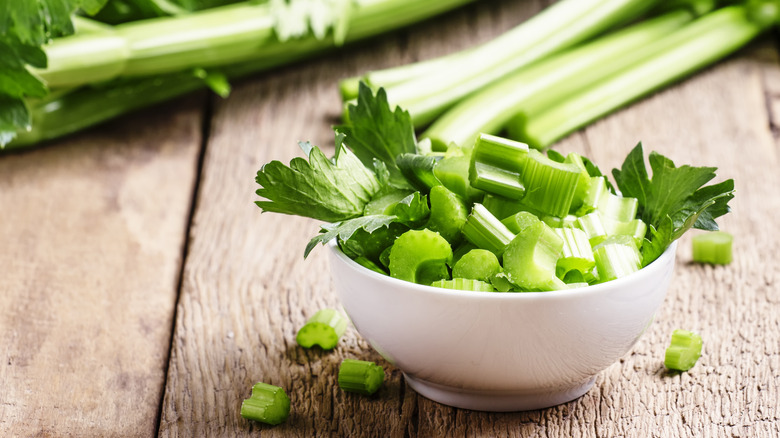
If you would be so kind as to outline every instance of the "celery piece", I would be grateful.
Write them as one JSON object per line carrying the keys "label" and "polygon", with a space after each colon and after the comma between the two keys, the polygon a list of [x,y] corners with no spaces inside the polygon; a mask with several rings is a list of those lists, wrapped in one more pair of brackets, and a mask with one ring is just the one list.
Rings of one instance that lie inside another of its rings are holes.
{"label": "celery piece", "polygon": [[634,219],[628,222],[618,221],[602,217],[602,220],[609,235],[625,235],[633,237],[637,247],[641,249],[647,230],[646,224],[640,219]]}
{"label": "celery piece", "polygon": [[515,290],[516,286],[512,283],[504,272],[500,272],[491,277],[490,281],[495,290],[499,292],[509,292]]}
{"label": "celery piece", "polygon": [[435,186],[431,190],[428,196],[430,203],[430,215],[427,223],[425,227],[432,231],[439,232],[446,240],[452,244],[457,244],[461,238],[461,231],[467,220],[468,213],[467,208],[463,200],[457,195],[443,186]]}
{"label": "celery piece", "polygon": [[576,221],[578,228],[584,231],[588,238],[591,246],[594,247],[603,241],[608,236],[608,232],[601,217],[598,212],[593,212],[580,217]]}
{"label": "celery piece", "polygon": [[557,163],[536,150],[529,151],[522,178],[528,194],[523,198],[523,203],[548,214],[560,217],[566,216],[569,212],[580,176],[580,170],[576,165],[568,163]]}
{"label": "celery piece", "polygon": [[494,275],[501,271],[501,267],[497,257],[490,251],[482,249],[473,249],[461,257],[454,265],[452,271],[453,278],[480,280],[486,282]]}
{"label": "celery piece", "polygon": [[638,206],[638,199],[631,197],[624,197],[605,192],[599,200],[597,209],[603,218],[607,218],[623,222],[628,222],[636,218]]}
{"label": "celery piece", "polygon": [[367,395],[371,395],[378,391],[382,384],[385,376],[384,371],[381,367],[372,362],[352,359],[344,359],[341,363],[338,375],[338,383],[340,388],[345,391]]}
{"label": "celery piece", "polygon": [[451,280],[439,280],[432,283],[431,286],[447,289],[456,290],[482,292],[494,292],[495,290],[491,284],[487,282],[469,278],[454,278]]}
{"label": "celery piece", "polygon": [[486,249],[492,252],[498,256],[502,254],[506,246],[514,237],[513,233],[481,204],[474,204],[471,213],[462,229],[464,236],[478,248]]}
{"label": "celery piece", "polygon": [[471,153],[469,172],[469,180],[472,186],[481,190],[513,199],[521,199],[526,192],[521,177],[525,161],[528,154],[528,146],[522,143],[486,134],[480,134],[477,138]]}
{"label": "celery piece", "polygon": [[712,231],[705,233],[696,235],[692,239],[693,261],[700,263],[723,264],[723,265],[731,263],[732,259],[732,248],[733,236],[727,232],[719,231]]}
{"label": "celery piece", "polygon": [[453,254],[449,243],[439,233],[426,229],[421,230],[410,230],[399,236],[393,245],[389,255],[389,270],[392,277],[420,284],[428,285],[434,281],[449,278],[449,271],[447,265],[451,263]]}
{"label": "celery piece", "polygon": [[520,203],[519,201],[492,194],[486,194],[482,201],[482,205],[492,214],[501,220],[511,216],[521,211],[526,211],[525,206]]}
{"label": "celery piece", "polygon": [[510,282],[525,290],[533,290],[546,291],[566,288],[565,284],[556,276],[556,264],[563,251],[563,240],[548,226],[539,220],[538,222],[523,229],[508,245],[503,255],[503,264],[504,270]]}
{"label": "celery piece", "polygon": [[324,350],[329,350],[334,348],[337,344],[339,339],[344,333],[348,324],[348,320],[335,309],[321,309],[315,315],[308,319],[306,323],[298,332],[296,336],[296,340],[299,345],[305,348],[310,348],[317,345]]}
{"label": "celery piece", "polygon": [[639,251],[632,237],[618,235],[616,236],[610,236],[602,242],[593,248],[594,257],[599,276],[599,282],[605,282],[626,276],[641,269],[642,265],[642,259]]}
{"label": "celery piece", "polygon": [[517,234],[521,232],[525,228],[538,222],[539,222],[539,218],[531,212],[522,211],[508,217],[501,221],[512,233]]}
{"label": "celery piece", "polygon": [[578,211],[587,197],[590,190],[591,178],[588,172],[581,156],[575,153],[569,153],[566,157],[563,162],[576,165],[580,170],[579,176],[573,200],[570,209],[570,213]]}
{"label": "celery piece", "polygon": [[462,242],[454,249],[453,254],[453,262],[452,260],[453,266],[457,264],[458,260],[464,255],[470,251],[478,248],[473,244],[467,240]]}
{"label": "celery piece", "polygon": [[254,385],[252,389],[252,395],[247,399],[242,402],[240,414],[244,418],[273,425],[277,425],[287,420],[290,409],[290,400],[283,389],[279,387],[260,382]]}
{"label": "celery piece", "polygon": [[541,216],[541,220],[551,227],[554,228],[570,228],[577,227],[577,223],[578,217],[574,215],[570,214],[562,218],[556,216],[546,215]]}
{"label": "celery piece", "polygon": [[446,156],[439,161],[434,168],[434,174],[441,183],[451,191],[470,203],[479,202],[485,193],[480,190],[475,188],[471,185],[468,176],[469,172],[470,154],[456,156]]}
{"label": "celery piece", "polygon": [[595,265],[595,261],[591,246],[586,233],[580,229],[570,228],[553,228],[554,232],[563,239],[563,252],[556,265],[556,271],[559,277],[563,277],[569,272],[573,270],[579,271],[583,275],[593,269]]}
{"label": "celery piece", "polygon": [[597,176],[593,177],[590,177],[590,181],[588,186],[588,190],[579,207],[575,213],[576,216],[582,216],[591,212],[597,209],[599,205],[599,201],[608,191],[605,177],[601,176]]}
{"label": "celery piece", "polygon": [[427,222],[430,215],[430,209],[428,203],[427,196],[423,195],[419,192],[414,192],[401,200],[392,206],[391,215],[396,217],[396,221],[411,228],[416,228]]}
{"label": "celery piece", "polygon": [[688,371],[695,365],[701,355],[702,346],[703,344],[701,336],[693,332],[677,329],[672,334],[670,345],[665,352],[664,364],[666,368],[681,371]]}

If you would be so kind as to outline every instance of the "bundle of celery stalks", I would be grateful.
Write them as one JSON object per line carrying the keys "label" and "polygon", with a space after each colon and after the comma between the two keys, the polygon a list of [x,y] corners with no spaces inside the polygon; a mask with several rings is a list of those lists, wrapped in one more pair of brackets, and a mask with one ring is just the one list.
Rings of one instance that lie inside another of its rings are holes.
{"label": "bundle of celery stalks", "polygon": [[[147,106],[208,86],[223,97],[230,92],[229,80],[322,53],[346,43],[383,33],[463,5],[473,0],[12,0],[0,15],[0,135],[0,146],[24,147],[69,134],[133,110]],[[503,132],[534,147],[546,147],[572,131],[636,99],[727,56],[775,24],[780,16],[780,0],[561,0],[487,44],[447,56],[343,80],[340,85],[345,102],[355,99],[359,81],[387,91],[391,104],[407,109],[412,115],[416,129],[426,128],[421,137],[431,139],[434,150],[445,150],[448,143],[471,144],[478,134]]]}

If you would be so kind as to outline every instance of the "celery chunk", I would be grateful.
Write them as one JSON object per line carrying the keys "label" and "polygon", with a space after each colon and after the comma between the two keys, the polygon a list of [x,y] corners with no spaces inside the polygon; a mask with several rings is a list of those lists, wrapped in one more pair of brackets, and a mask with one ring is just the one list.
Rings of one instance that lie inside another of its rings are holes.
{"label": "celery chunk", "polygon": [[556,276],[556,264],[563,251],[563,240],[548,226],[540,221],[523,229],[510,243],[503,254],[504,270],[510,282],[525,290],[536,290],[543,291],[565,289],[566,285]]}
{"label": "celery chunk", "polygon": [[714,231],[694,236],[692,240],[693,260],[700,263],[723,264],[723,265],[731,263],[732,259],[732,248],[733,236],[728,233],[720,231]]}
{"label": "celery chunk", "polygon": [[701,336],[693,332],[677,329],[672,334],[670,346],[666,349],[664,363],[665,367],[669,369],[681,371],[688,371],[695,365],[701,355],[702,346],[703,344]]}
{"label": "celery chunk", "polygon": [[283,389],[279,387],[260,382],[254,385],[252,389],[252,395],[247,399],[242,402],[240,414],[244,418],[273,425],[280,424],[288,419],[290,408],[290,400]]}
{"label": "celery chunk", "polygon": [[452,262],[453,253],[449,243],[440,234],[430,230],[425,229],[421,230],[410,230],[398,237],[391,248],[389,256],[389,270],[392,277],[421,284],[429,285],[434,281],[449,278],[449,271],[447,265]]}
{"label": "celery chunk", "polygon": [[501,270],[501,267],[497,257],[490,251],[482,249],[473,249],[464,255],[454,264],[452,272],[453,279],[459,278],[464,279],[470,279],[488,282],[490,278]]}
{"label": "celery chunk", "polygon": [[334,348],[337,344],[339,339],[344,333],[348,323],[347,319],[334,309],[321,309],[307,321],[305,325],[299,330],[296,336],[296,340],[299,345],[305,348],[310,348],[317,345],[324,350],[329,350]]}
{"label": "celery chunk", "polygon": [[366,395],[373,395],[381,386],[385,378],[384,370],[379,366],[372,362],[350,359],[344,359],[341,364],[339,369],[338,378],[339,387],[345,391],[358,393]]}

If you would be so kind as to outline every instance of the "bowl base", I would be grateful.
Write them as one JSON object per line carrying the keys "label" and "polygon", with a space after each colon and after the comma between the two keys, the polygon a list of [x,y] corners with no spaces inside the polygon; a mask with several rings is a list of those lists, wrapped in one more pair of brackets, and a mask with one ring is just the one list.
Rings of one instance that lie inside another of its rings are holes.
{"label": "bowl base", "polygon": [[533,410],[545,408],[568,402],[581,397],[594,385],[595,376],[584,382],[570,387],[558,390],[533,394],[502,391],[473,391],[437,384],[413,377],[404,373],[405,379],[412,388],[421,395],[434,401],[453,407],[481,411],[505,412]]}

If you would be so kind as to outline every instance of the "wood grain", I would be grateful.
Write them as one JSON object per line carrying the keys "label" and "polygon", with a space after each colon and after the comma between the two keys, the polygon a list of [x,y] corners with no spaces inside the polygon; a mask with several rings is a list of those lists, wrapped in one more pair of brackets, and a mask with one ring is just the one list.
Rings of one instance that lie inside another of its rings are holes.
{"label": "wood grain", "polygon": [[163,386],[186,227],[195,181],[200,141],[200,112],[186,107],[199,105],[201,99],[193,98],[43,148],[18,154],[0,156],[0,243],[0,267],[0,428],[0,436],[144,437],[154,435]]}

